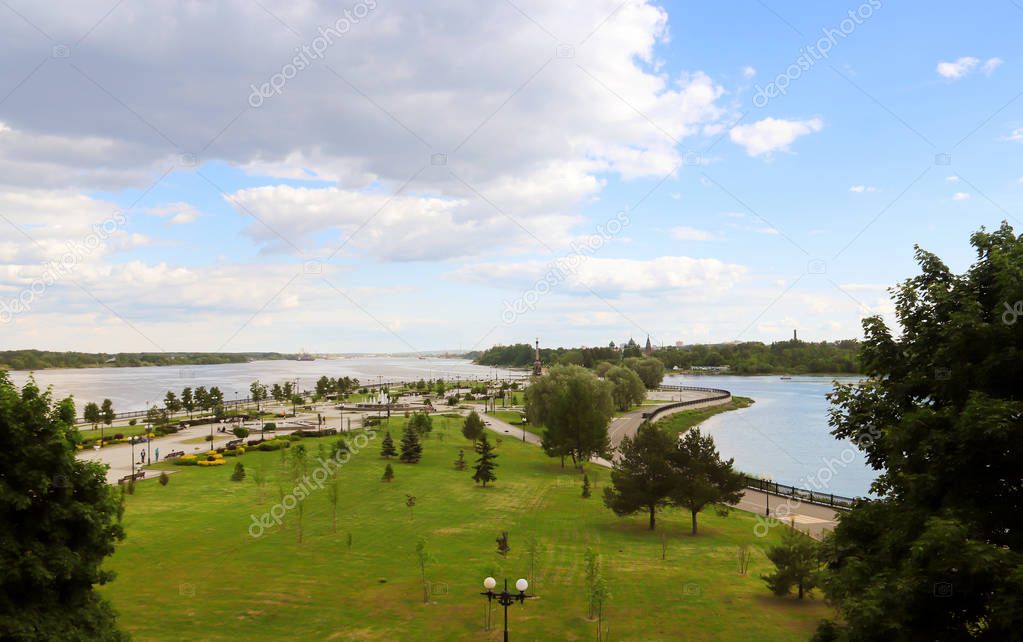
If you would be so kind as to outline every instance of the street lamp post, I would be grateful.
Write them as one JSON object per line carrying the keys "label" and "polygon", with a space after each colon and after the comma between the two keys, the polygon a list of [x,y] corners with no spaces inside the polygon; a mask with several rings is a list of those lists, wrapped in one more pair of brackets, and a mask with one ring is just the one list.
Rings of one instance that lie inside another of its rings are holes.
{"label": "street lamp post", "polygon": [[507,585],[507,579],[504,580],[504,590],[497,594],[493,590],[496,586],[496,580],[492,577],[486,577],[483,583],[485,590],[480,594],[487,598],[487,603],[490,604],[496,600],[500,605],[504,607],[504,634],[503,638],[505,642],[509,641],[508,620],[508,607],[515,602],[524,603],[525,599],[528,597],[525,592],[528,587],[528,582],[521,578],[516,581],[515,587],[518,591],[517,594],[510,592]]}

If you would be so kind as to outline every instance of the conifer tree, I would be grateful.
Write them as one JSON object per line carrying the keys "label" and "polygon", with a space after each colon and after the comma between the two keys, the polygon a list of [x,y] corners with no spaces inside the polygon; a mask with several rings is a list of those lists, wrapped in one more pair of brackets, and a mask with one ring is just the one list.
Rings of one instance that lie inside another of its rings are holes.
{"label": "conifer tree", "polygon": [[401,442],[401,451],[399,456],[399,460],[404,463],[418,463],[422,455],[422,448],[417,430],[410,425],[405,427]]}
{"label": "conifer tree", "polygon": [[381,457],[388,459],[398,455],[393,439],[389,431],[387,431],[382,441],[381,452]]}
{"label": "conifer tree", "polygon": [[487,482],[494,482],[497,478],[493,470],[498,466],[494,460],[498,457],[496,456],[485,432],[483,433],[476,445],[475,450],[481,456],[476,460],[475,471],[473,478],[477,483],[482,483],[483,487],[486,487]]}

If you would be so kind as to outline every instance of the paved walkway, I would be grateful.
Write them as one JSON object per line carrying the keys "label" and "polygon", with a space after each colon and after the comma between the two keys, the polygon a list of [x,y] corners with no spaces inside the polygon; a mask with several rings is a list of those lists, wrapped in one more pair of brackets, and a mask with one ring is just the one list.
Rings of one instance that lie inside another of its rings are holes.
{"label": "paved walkway", "polygon": [[[617,449],[625,436],[633,437],[644,420],[642,414],[651,410],[655,406],[645,406],[638,410],[630,412],[613,420],[608,431],[609,440],[613,448]],[[649,394],[651,398],[663,400],[667,403],[682,401],[690,401],[712,397],[719,393],[706,391],[654,391]],[[684,411],[729,403],[731,399],[715,400],[667,410],[657,416],[660,418]]]}

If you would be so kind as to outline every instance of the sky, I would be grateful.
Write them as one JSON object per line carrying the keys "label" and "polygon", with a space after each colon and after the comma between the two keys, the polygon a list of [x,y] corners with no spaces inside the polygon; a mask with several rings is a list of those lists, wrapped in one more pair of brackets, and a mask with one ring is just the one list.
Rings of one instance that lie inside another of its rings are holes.
{"label": "sky", "polygon": [[444,349],[474,350],[539,338],[544,345],[599,345],[649,337],[656,344],[762,341],[860,338],[862,318],[876,313],[895,324],[888,288],[915,274],[914,244],[937,254],[959,272],[971,263],[970,233],[1007,220],[1019,230],[1023,183],[1022,2],[794,2],[743,0],[728,3],[579,0],[433,1],[392,0],[171,2],[171,1],[0,2],[0,350],[409,352]]}

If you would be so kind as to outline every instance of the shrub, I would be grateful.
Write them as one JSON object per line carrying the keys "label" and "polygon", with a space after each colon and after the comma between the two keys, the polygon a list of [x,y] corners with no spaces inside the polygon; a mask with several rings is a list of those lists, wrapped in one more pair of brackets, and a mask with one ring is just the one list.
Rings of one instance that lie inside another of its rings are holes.
{"label": "shrub", "polygon": [[165,486],[168,484],[169,480],[169,475],[164,471],[165,472],[161,472],[161,474],[159,478],[159,482],[161,486]]}
{"label": "shrub", "polygon": [[197,458],[193,455],[187,455],[180,457],[173,460],[174,465],[184,466],[193,465],[197,465]]}
{"label": "shrub", "polygon": [[276,423],[274,422],[268,422],[264,424],[263,429],[265,431],[269,431],[271,432],[276,430]]}
{"label": "shrub", "polygon": [[279,450],[284,447],[288,442],[282,440],[274,439],[273,440],[265,441],[258,445],[259,451],[275,451]]}
{"label": "shrub", "polygon": [[234,469],[230,479],[236,482],[240,482],[244,480],[246,474],[244,466],[241,462],[237,462]]}
{"label": "shrub", "polygon": [[204,438],[204,440],[208,442],[212,442],[214,437],[212,436],[214,435],[205,435]]}
{"label": "shrub", "polygon": [[137,423],[137,419],[133,419],[135,418],[129,420],[129,426],[135,426]]}
{"label": "shrub", "polygon": [[124,439],[124,435],[121,433],[115,433],[113,437],[114,440],[117,440]]}
{"label": "shrub", "polygon": [[249,434],[249,429],[242,427],[237,427],[232,430],[232,432],[235,436],[242,439],[246,438]]}
{"label": "shrub", "polygon": [[224,465],[225,461],[222,459],[216,459],[212,460],[202,460],[195,463],[200,466],[206,467]]}
{"label": "shrub", "polygon": [[289,441],[298,441],[302,439],[303,438],[301,435],[297,434],[289,434],[291,435],[286,435],[281,437],[281,439],[285,439]]}

